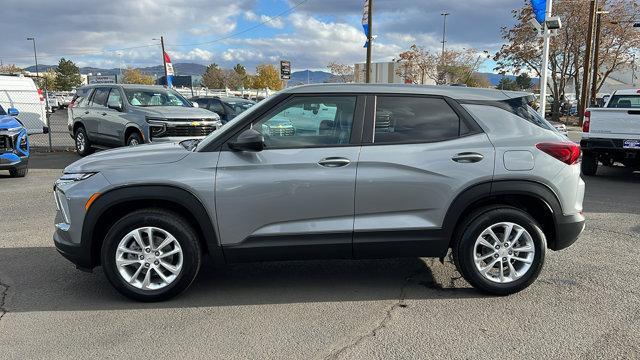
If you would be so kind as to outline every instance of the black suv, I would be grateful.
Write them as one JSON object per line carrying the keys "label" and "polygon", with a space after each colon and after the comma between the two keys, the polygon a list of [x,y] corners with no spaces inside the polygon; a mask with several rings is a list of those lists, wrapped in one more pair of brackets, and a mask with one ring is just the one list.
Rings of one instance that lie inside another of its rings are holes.
{"label": "black suv", "polygon": [[191,98],[191,101],[197,103],[200,108],[209,110],[219,115],[223,124],[231,120],[236,116],[256,104],[254,101],[242,98],[234,97],[204,96],[198,96]]}

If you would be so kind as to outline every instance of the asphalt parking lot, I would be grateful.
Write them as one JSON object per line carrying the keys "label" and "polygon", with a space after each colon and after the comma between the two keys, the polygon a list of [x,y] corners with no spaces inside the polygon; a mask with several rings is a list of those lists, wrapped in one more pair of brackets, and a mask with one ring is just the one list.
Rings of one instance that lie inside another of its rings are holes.
{"label": "asphalt parking lot", "polygon": [[450,264],[431,259],[404,259],[377,261],[336,261],[257,263],[217,269],[207,263],[188,292],[169,302],[149,304],[134,303],[113,290],[98,267],[94,273],[81,273],[57,253],[52,244],[54,205],[51,185],[65,165],[78,158],[73,153],[33,154],[29,175],[23,179],[13,179],[0,173],[0,192],[3,208],[0,220],[0,358],[124,358],[143,357],[164,358],[275,359],[474,358],[576,358],[599,359],[640,358],[640,185],[640,176],[618,168],[606,168],[599,177],[588,178],[585,205],[588,222],[584,233],[575,245],[561,252],[548,252],[546,266],[537,282],[524,292],[508,297],[483,296],[471,289]]}

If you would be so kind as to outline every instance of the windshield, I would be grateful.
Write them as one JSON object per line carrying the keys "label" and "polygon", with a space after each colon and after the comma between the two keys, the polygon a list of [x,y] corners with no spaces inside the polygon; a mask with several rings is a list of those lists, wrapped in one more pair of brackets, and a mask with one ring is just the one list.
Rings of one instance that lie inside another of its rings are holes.
{"label": "windshield", "polygon": [[125,95],[130,105],[143,107],[160,106],[171,106],[190,107],[192,106],[187,100],[174,90],[170,90],[160,88],[156,89],[124,89]]}
{"label": "windshield", "polygon": [[0,106],[0,115],[6,115],[6,113],[2,106]]}
{"label": "windshield", "polygon": [[255,105],[255,103],[250,101],[226,101],[225,104],[231,109],[233,114],[236,115],[241,113]]}

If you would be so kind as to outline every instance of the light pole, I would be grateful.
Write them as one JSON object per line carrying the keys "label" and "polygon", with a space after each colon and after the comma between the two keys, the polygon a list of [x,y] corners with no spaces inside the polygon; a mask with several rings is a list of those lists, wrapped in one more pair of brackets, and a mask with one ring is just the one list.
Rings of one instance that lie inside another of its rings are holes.
{"label": "light pole", "polygon": [[[52,150],[52,145],[51,130],[49,118],[49,114],[48,109],[49,109],[48,98],[48,86],[46,76],[44,79],[44,83],[45,113],[45,118],[47,126],[49,130],[47,131],[48,135],[49,149],[50,153]],[[36,73],[36,78],[39,79],[39,72],[37,58],[36,40],[35,37],[29,37],[25,40],[33,42],[33,46],[35,63]]]}
{"label": "light pole", "polygon": [[443,31],[442,48],[442,52],[441,56],[444,60],[445,47],[446,39],[446,19],[449,14],[450,16],[450,13],[443,11],[441,14],[442,17],[443,15]]}

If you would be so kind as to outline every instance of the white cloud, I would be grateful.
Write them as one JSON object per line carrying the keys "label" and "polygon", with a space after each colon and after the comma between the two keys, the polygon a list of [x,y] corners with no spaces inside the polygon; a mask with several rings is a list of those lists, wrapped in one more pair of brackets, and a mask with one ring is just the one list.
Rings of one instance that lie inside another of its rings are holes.
{"label": "white cloud", "polygon": [[261,15],[260,19],[265,25],[266,26],[278,29],[282,29],[285,25],[282,19],[278,17],[278,18],[272,17],[265,15]]}
{"label": "white cloud", "polygon": [[244,15],[245,20],[252,21],[253,21],[257,20],[257,16],[255,12],[251,11],[246,11]]}

